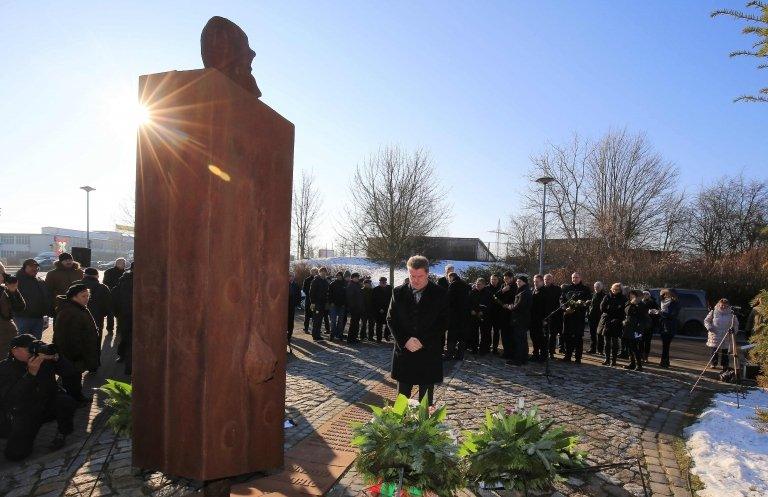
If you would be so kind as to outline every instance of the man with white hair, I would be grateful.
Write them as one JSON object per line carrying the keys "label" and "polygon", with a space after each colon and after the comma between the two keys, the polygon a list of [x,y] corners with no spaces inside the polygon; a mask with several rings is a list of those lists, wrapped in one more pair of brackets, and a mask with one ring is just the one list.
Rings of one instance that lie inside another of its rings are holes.
{"label": "man with white hair", "polygon": [[450,284],[450,280],[449,275],[454,272],[454,266],[449,264],[445,266],[445,270],[444,275],[437,280],[437,284],[447,290]]}

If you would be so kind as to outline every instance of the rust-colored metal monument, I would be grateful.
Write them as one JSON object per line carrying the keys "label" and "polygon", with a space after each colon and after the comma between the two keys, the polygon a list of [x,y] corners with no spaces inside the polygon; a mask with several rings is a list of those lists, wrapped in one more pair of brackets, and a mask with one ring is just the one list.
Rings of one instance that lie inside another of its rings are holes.
{"label": "rust-colored metal monument", "polygon": [[287,299],[294,126],[258,99],[258,95],[218,70],[210,69],[142,75],[139,86],[141,102],[149,108],[151,120],[139,130],[137,156],[133,346],[133,466],[199,480],[212,480],[282,466]]}

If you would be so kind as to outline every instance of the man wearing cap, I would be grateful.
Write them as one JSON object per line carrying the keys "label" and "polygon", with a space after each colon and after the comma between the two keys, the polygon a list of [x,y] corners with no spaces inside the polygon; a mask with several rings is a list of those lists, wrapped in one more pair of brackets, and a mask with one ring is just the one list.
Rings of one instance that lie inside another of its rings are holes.
{"label": "man wearing cap", "polygon": [[84,278],[73,284],[82,284],[90,290],[90,299],[87,306],[92,315],[98,331],[99,339],[98,343],[100,352],[105,318],[111,313],[111,292],[108,286],[99,282],[99,275],[97,269],[90,267],[84,270]]}
{"label": "man wearing cap", "polygon": [[386,277],[379,278],[379,285],[373,289],[373,308],[376,315],[376,342],[382,343],[382,331],[384,331],[384,340],[390,341],[390,332],[388,327],[385,328],[386,324],[386,315],[392,296],[392,289]]}
{"label": "man wearing cap", "polygon": [[0,362],[0,437],[7,438],[5,456],[8,460],[17,461],[24,459],[32,453],[34,440],[42,424],[56,419],[58,426],[58,431],[50,446],[53,451],[65,446],[66,438],[73,430],[73,417],[76,406],[75,400],[61,389],[56,382],[56,365],[61,361],[63,366],[70,366],[56,355],[32,355],[29,350],[30,345],[35,341],[35,337],[29,334],[15,336],[10,345],[10,351],[7,358]]}
{"label": "man wearing cap", "polygon": [[52,304],[52,299],[47,287],[42,279],[38,277],[39,265],[34,259],[28,259],[23,262],[21,269],[16,273],[19,283],[19,291],[23,297],[26,304],[25,310],[15,313],[14,319],[20,334],[32,334],[37,340],[41,339],[43,331],[46,327],[45,316],[49,315]]}
{"label": "man wearing cap", "polygon": [[45,283],[54,302],[56,297],[60,295],[64,295],[69,287],[76,281],[80,280],[84,277],[84,273],[79,263],[74,261],[71,254],[65,252],[59,255],[59,259],[55,264],[55,268],[46,274]]}
{"label": "man wearing cap", "polygon": [[507,364],[518,366],[525,364],[528,358],[528,345],[527,338],[531,320],[531,315],[532,295],[528,285],[528,280],[526,276],[520,275],[516,280],[517,292],[513,304],[507,305],[511,315],[512,335],[513,342],[512,347],[513,352],[511,360],[507,360]]}

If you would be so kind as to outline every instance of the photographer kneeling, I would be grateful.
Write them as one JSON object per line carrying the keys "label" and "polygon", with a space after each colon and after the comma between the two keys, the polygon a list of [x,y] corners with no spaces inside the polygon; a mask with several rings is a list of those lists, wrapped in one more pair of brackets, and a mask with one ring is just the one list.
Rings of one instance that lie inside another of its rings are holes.
{"label": "photographer kneeling", "polygon": [[9,460],[16,461],[24,459],[32,453],[34,440],[42,424],[56,419],[58,426],[58,432],[50,445],[51,451],[64,447],[66,436],[73,432],[73,417],[77,402],[60,388],[56,380],[56,373],[64,379],[70,377],[74,369],[66,359],[58,355],[52,347],[36,340],[31,334],[17,335],[11,340],[8,358],[0,362],[0,437],[8,438],[4,456]]}

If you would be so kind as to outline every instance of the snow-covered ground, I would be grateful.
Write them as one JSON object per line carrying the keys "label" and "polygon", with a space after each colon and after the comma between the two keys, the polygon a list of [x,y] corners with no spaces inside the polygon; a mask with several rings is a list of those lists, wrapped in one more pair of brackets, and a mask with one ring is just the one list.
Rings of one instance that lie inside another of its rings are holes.
{"label": "snow-covered ground", "polygon": [[746,399],[741,399],[741,408],[736,408],[736,399],[734,393],[721,393],[714,397],[714,405],[703,413],[696,423],[685,429],[686,443],[694,463],[692,472],[699,476],[706,488],[697,494],[701,497],[731,497],[744,496],[755,497],[768,495],[768,433],[758,432],[755,419],[755,407],[768,408],[768,392],[762,388],[748,391]]}
{"label": "snow-covered ground", "polygon": [[[296,261],[294,263],[302,262],[312,266],[326,266],[335,269],[347,269],[353,272],[358,272],[363,275],[369,276],[375,281],[382,276],[389,278],[389,268],[366,258],[356,257],[333,257],[331,258],[319,258]],[[485,262],[471,261],[456,261],[447,260],[436,263],[430,267],[430,272],[442,276],[444,273],[446,265],[453,265],[456,272],[460,274],[467,269],[474,266],[485,266],[489,264]],[[399,285],[407,276],[407,271],[405,267],[395,269],[394,277],[395,285]]]}

